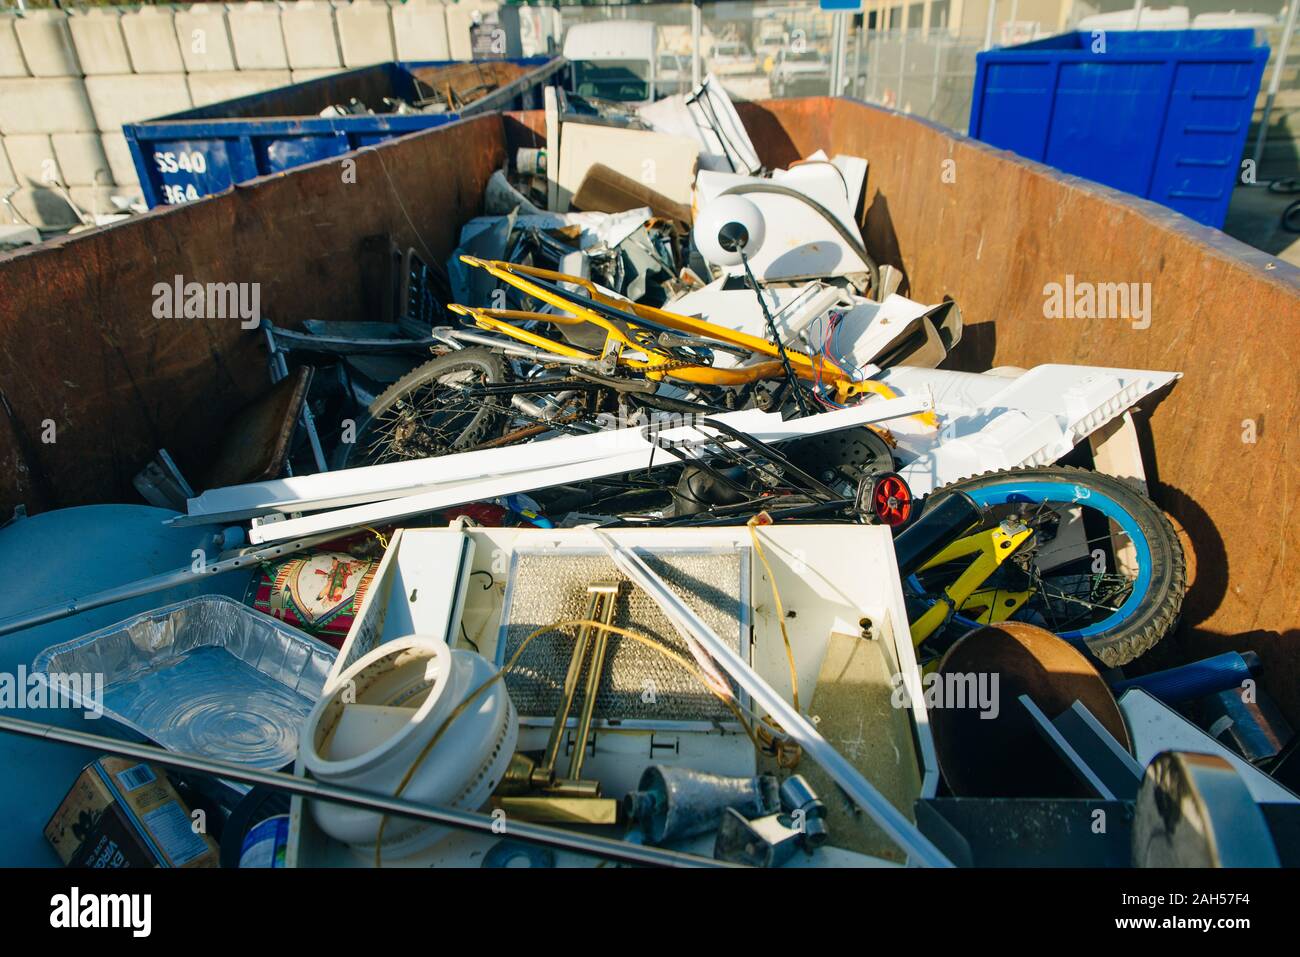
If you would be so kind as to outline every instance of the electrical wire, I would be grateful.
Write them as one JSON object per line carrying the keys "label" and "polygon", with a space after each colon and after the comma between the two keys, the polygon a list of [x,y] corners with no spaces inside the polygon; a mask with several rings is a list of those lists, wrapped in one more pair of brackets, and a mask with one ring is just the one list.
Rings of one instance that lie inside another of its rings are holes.
{"label": "electrical wire", "polygon": [[839,219],[825,207],[804,193],[786,186],[770,182],[742,183],[722,191],[719,196],[753,193],[767,193],[784,196],[800,201],[820,215],[838,234],[848,247],[861,259],[868,269],[872,298],[878,297],[880,293],[880,277],[879,266],[866,250],[861,238],[855,238]]}
{"label": "electrical wire", "polygon": [[761,512],[746,523],[757,554],[770,582],[779,627],[787,656],[792,686],[792,702],[796,711],[800,711],[797,669],[791,643],[785,623],[785,616],[775,576],[768,561],[758,535],[757,529],[759,525],[771,524],[771,517],[765,512]]}

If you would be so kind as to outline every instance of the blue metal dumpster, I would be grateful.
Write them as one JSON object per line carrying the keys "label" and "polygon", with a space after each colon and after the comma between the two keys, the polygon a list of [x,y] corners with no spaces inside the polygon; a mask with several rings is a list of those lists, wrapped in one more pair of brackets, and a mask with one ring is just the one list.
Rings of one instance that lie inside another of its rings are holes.
{"label": "blue metal dumpster", "polygon": [[978,54],[969,130],[972,137],[1075,174],[1162,203],[1201,223],[1220,229],[1241,167],[1242,154],[1269,48],[1256,44],[1253,29],[1222,30],[1077,32]]}
{"label": "blue metal dumpster", "polygon": [[[191,201],[266,174],[282,171],[401,135],[440,126],[466,116],[489,111],[541,108],[543,86],[562,80],[563,58],[536,57],[468,62],[444,61],[396,61],[347,71],[122,127],[149,207]],[[453,99],[456,108],[438,113],[383,113],[322,117],[318,114],[329,105],[346,105],[354,98],[372,109],[382,109],[384,99],[412,102],[432,93]]]}

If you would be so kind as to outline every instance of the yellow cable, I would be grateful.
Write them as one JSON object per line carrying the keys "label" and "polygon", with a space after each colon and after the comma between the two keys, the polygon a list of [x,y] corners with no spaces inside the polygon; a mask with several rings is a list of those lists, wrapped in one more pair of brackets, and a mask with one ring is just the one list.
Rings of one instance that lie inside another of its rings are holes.
{"label": "yellow cable", "polygon": [[785,624],[785,616],[775,576],[766,557],[757,532],[758,525],[771,523],[771,517],[765,512],[761,512],[748,521],[747,525],[758,556],[768,576],[776,609],[778,623],[787,656],[792,685],[792,702],[796,711],[800,711],[797,670],[791,642]]}

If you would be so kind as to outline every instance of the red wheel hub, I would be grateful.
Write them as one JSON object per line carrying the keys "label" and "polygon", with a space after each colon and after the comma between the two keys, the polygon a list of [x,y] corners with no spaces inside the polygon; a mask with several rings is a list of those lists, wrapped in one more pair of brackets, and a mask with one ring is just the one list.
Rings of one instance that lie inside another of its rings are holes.
{"label": "red wheel hub", "polygon": [[912,517],[913,499],[909,486],[901,477],[891,472],[876,479],[871,496],[873,514],[880,523],[891,526],[899,526],[904,524]]}

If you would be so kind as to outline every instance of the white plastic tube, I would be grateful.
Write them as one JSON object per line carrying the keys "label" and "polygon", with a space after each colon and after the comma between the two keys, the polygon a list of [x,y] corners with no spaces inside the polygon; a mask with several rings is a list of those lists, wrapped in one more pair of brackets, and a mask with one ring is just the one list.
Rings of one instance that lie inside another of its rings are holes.
{"label": "white plastic tube", "polygon": [[[492,685],[447,728],[439,742],[420,760],[421,754],[454,709],[494,673],[494,666],[480,655],[452,649],[438,637],[414,635],[387,641],[348,667],[330,693],[320,700],[310,714],[300,738],[301,757],[308,772],[320,781],[393,796],[411,767],[420,762],[401,796],[412,801],[472,810],[482,806],[501,779],[515,747],[518,731],[517,715],[501,681]],[[331,837],[361,850],[373,852],[381,821],[378,813],[317,801],[309,806],[316,823]],[[385,857],[400,858],[432,845],[446,833],[446,829],[394,818],[386,825],[383,850]],[[356,705],[381,707],[362,715],[348,715],[345,710]],[[395,709],[410,710],[409,720],[393,728]],[[343,725],[348,745],[344,754],[338,736]]]}

